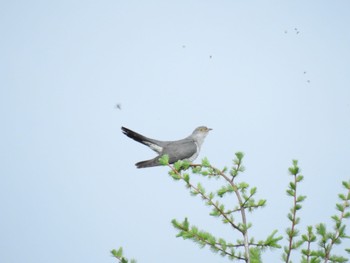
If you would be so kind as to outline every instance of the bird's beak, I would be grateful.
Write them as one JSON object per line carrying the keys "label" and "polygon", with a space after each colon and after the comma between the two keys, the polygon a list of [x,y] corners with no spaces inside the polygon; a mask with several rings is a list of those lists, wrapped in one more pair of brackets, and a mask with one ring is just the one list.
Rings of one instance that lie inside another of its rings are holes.
{"label": "bird's beak", "polygon": [[214,130],[212,128],[208,128],[208,131]]}

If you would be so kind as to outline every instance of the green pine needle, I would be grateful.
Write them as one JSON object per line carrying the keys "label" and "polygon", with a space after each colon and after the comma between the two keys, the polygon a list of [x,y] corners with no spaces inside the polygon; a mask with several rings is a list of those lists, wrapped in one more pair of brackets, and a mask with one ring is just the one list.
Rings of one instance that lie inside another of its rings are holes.
{"label": "green pine needle", "polygon": [[169,156],[167,154],[163,155],[163,156],[159,158],[159,161],[161,165],[168,165],[169,163]]}

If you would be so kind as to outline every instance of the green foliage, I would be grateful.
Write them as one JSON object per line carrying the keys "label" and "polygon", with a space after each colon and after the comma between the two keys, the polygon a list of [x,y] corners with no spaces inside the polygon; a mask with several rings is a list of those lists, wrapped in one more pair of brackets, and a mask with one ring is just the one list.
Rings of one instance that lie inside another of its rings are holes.
{"label": "green foliage", "polygon": [[[111,251],[112,256],[119,260],[120,263],[128,263],[129,261],[128,259],[123,256],[123,248],[121,247],[117,250],[114,249],[112,250]],[[136,263],[136,260],[132,259],[131,258],[130,263]]]}
{"label": "green foliage", "polygon": [[[161,164],[171,167],[169,174],[175,181],[182,182],[192,196],[199,197],[210,210],[209,215],[219,219],[230,228],[236,240],[234,241],[215,236],[208,231],[191,224],[186,217],[182,222],[174,219],[170,222],[178,232],[176,236],[196,243],[201,248],[209,248],[212,252],[234,261],[243,261],[247,263],[261,263],[262,253],[267,249],[283,249],[282,260],[287,263],[291,263],[292,252],[300,251],[300,262],[304,263],[337,262],[348,262],[347,258],[333,254],[333,248],[349,238],[345,231],[346,230],[345,219],[350,219],[350,181],[341,182],[346,192],[338,195],[340,202],[335,205],[337,213],[331,217],[335,225],[330,230],[324,223],[320,223],[315,226],[308,226],[305,233],[296,228],[301,220],[297,215],[302,208],[302,203],[306,200],[306,196],[299,194],[299,185],[303,180],[297,160],[292,160],[292,165],[288,170],[292,178],[285,192],[293,201],[287,217],[290,224],[285,231],[285,239],[287,244],[282,247],[280,243],[283,237],[277,234],[276,229],[264,239],[256,241],[249,237],[251,224],[248,220],[248,213],[266,205],[266,200],[262,199],[256,200],[257,188],[250,186],[247,182],[237,181],[238,176],[244,172],[243,159],[245,155],[241,152],[237,152],[233,161],[233,165],[230,169],[226,167],[219,169],[212,166],[207,158],[203,159],[201,164],[194,164],[184,161],[179,161],[170,166],[168,156],[164,155],[160,159]],[[195,175],[210,179],[215,178],[224,182],[216,191],[207,191],[201,182],[193,183],[191,178]],[[111,255],[123,263],[130,262],[123,255],[123,249],[111,250]],[[232,204],[230,208],[226,208],[225,203]],[[345,248],[346,253],[350,253],[350,248]],[[225,198],[229,198],[229,202],[224,202]],[[131,259],[130,263],[137,262]]]}
{"label": "green foliage", "polygon": [[[345,233],[346,226],[343,221],[350,216],[348,211],[350,198],[350,182],[342,182],[343,186],[347,191],[347,194],[339,194],[338,197],[342,202],[336,204],[336,210],[341,214],[331,216],[334,222],[334,226],[332,231],[327,231],[327,226],[323,223],[317,224],[315,227],[316,232],[314,232],[313,226],[308,226],[306,234],[301,234],[301,239],[297,240],[295,239],[299,236],[299,232],[296,228],[296,226],[301,220],[296,216],[296,212],[302,208],[300,203],[304,201],[306,197],[304,196],[297,196],[297,184],[302,181],[303,177],[299,174],[300,172],[297,161],[293,160],[293,166],[289,168],[290,174],[294,176],[294,181],[289,183],[289,187],[287,190],[287,195],[293,197],[293,205],[287,218],[291,221],[291,227],[286,229],[287,238],[289,242],[289,245],[284,247],[284,253],[282,257],[285,262],[292,262],[289,260],[292,249],[293,250],[299,249],[302,245],[306,247],[301,249],[301,263],[308,263],[331,262],[348,262],[348,259],[342,256],[335,255],[331,253],[332,250],[335,245],[339,245],[345,239],[350,239]],[[316,243],[317,249],[313,249]]]}
{"label": "green foliage", "polygon": [[229,184],[222,186],[218,191],[217,189],[217,194],[219,197],[223,197],[226,193],[231,193],[235,191],[235,188],[230,184]]}
{"label": "green foliage", "polygon": [[295,240],[299,235],[299,231],[296,227],[300,222],[300,218],[296,216],[297,211],[302,208],[301,204],[306,198],[306,196],[297,195],[297,187],[298,183],[302,181],[304,177],[300,173],[300,169],[298,165],[298,161],[293,159],[293,165],[288,169],[291,176],[293,176],[293,181],[290,182],[287,190],[286,191],[287,195],[293,198],[293,203],[292,207],[287,215],[287,217],[291,223],[291,227],[288,227],[286,230],[288,245],[284,247],[284,252],[282,257],[285,262],[290,262],[290,257],[293,250],[297,250],[303,245],[304,241],[303,239],[299,240]]}
{"label": "green foliage", "polygon": [[210,167],[211,166],[209,160],[207,158],[203,158],[205,159],[202,159],[202,166],[205,167]]}
{"label": "green foliage", "polygon": [[348,182],[345,181],[341,183],[347,192],[346,194],[339,194],[338,196],[341,202],[336,204],[336,209],[339,213],[338,215],[334,215],[331,217],[334,222],[333,230],[329,231],[325,224],[321,223],[316,226],[316,233],[318,240],[319,249],[314,252],[317,256],[326,262],[328,261],[333,262],[346,262],[349,260],[344,257],[332,254],[332,248],[336,245],[341,244],[344,239],[349,239],[350,237],[346,235],[345,230],[346,226],[343,220],[349,218],[349,212],[348,212],[350,205],[350,181]]}
{"label": "green foliage", "polygon": [[255,247],[256,248],[250,248],[250,262],[253,263],[260,263],[262,262],[261,257],[261,249],[259,249]]}
{"label": "green foliage", "polygon": [[113,249],[111,252],[114,257],[118,258],[122,258],[123,252],[123,248],[121,247],[117,250]]}
{"label": "green foliage", "polygon": [[244,156],[244,153],[242,152],[238,152],[235,154],[236,158],[233,161],[234,166],[232,168],[230,172],[230,174],[233,178],[237,176],[240,172],[244,172],[246,167],[242,166],[242,160]]}
{"label": "green foliage", "polygon": [[[232,260],[240,260],[252,262],[261,262],[261,252],[267,248],[280,248],[279,242],[283,237],[275,237],[276,230],[264,240],[256,242],[252,239],[249,242],[248,235],[248,231],[252,225],[247,220],[246,211],[250,212],[258,208],[265,206],[266,200],[261,199],[257,201],[254,199],[257,192],[257,187],[250,187],[248,183],[244,182],[235,182],[236,177],[245,170],[242,164],[244,153],[238,152],[233,162],[234,166],[230,170],[229,174],[226,174],[228,168],[220,169],[213,167],[207,159],[203,160],[201,165],[191,165],[192,173],[212,178],[222,179],[224,183],[219,189],[213,192],[207,192],[201,183],[193,184],[185,169],[179,169],[175,165],[169,173],[171,177],[176,178],[177,181],[183,181],[190,192],[191,196],[199,196],[207,206],[211,207],[211,211],[209,215],[220,219],[225,224],[229,225],[233,231],[237,231],[239,238],[235,244],[214,236],[208,231],[199,230],[197,226],[189,225],[187,217],[182,223],[174,219],[171,224],[179,231],[177,237],[181,237],[184,239],[188,239],[200,245],[201,248],[208,247],[212,251]],[[237,199],[237,204],[231,209],[227,209],[220,199],[227,197],[230,198],[228,194],[233,194]]]}
{"label": "green foliage", "polygon": [[163,165],[168,165],[169,163],[169,156],[166,154],[164,155],[160,158],[159,159],[160,164]]}
{"label": "green foliage", "polygon": [[187,170],[189,168],[190,164],[190,162],[186,161],[182,161],[180,160],[174,163],[174,169],[178,171],[179,171],[183,169],[183,170]]}

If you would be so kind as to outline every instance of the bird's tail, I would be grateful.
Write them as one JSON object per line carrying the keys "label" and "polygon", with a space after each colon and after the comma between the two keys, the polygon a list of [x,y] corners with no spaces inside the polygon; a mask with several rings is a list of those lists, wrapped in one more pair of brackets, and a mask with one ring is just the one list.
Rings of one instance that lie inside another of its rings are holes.
{"label": "bird's tail", "polygon": [[145,145],[149,147],[156,152],[159,153],[162,151],[162,146],[164,143],[164,142],[149,138],[131,130],[127,128],[123,127],[121,127],[123,133],[130,138]]}
{"label": "bird's tail", "polygon": [[150,139],[146,137],[127,128],[123,127],[121,127],[122,130],[124,134],[130,138],[132,138],[134,140],[144,144],[144,142],[149,140]]}
{"label": "bird's tail", "polygon": [[135,164],[137,168],[146,168],[150,167],[159,166],[160,164],[159,160],[159,156],[156,157],[156,158],[144,161],[139,162]]}

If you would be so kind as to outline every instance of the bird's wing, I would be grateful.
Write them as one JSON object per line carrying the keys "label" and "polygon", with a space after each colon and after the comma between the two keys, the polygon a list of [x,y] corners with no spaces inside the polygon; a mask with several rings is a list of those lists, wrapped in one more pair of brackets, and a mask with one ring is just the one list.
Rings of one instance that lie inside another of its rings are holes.
{"label": "bird's wing", "polygon": [[187,138],[182,140],[171,142],[170,142],[165,146],[164,147],[162,152],[161,155],[168,154],[169,156],[169,162],[170,164],[175,162],[179,160],[189,159],[198,152],[197,146],[193,139],[187,139]]}

